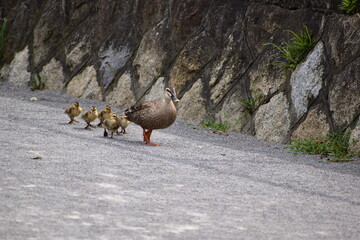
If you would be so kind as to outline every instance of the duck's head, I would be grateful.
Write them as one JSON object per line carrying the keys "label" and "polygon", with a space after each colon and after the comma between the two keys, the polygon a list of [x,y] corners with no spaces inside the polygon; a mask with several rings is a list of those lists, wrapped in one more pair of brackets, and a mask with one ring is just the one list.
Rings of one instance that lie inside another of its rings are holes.
{"label": "duck's head", "polygon": [[79,102],[75,102],[74,105],[74,106],[78,108],[79,106],[80,108],[80,103]]}
{"label": "duck's head", "polygon": [[106,106],[105,110],[108,112],[111,112],[112,110],[113,109],[109,106]]}
{"label": "duck's head", "polygon": [[175,89],[166,88],[165,91],[164,95],[166,100],[167,99],[168,99],[174,102],[178,102],[180,101],[177,97],[175,91]]}
{"label": "duck's head", "polygon": [[92,109],[90,109],[94,112],[98,111],[97,110],[96,106],[92,106]]}

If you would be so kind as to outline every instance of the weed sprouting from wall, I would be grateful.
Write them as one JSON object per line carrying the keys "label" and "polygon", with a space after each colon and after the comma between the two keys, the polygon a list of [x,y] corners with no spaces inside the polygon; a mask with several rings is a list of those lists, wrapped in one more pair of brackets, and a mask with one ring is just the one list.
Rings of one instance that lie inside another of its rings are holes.
{"label": "weed sprouting from wall", "polygon": [[342,0],[341,4],[339,6],[340,9],[344,11],[348,14],[354,14],[358,12],[359,2],[358,0]]}
{"label": "weed sprouting from wall", "polygon": [[5,18],[1,25],[0,40],[0,61],[3,57],[3,54],[2,53],[5,46],[5,44],[8,40],[7,27],[7,25],[9,21],[9,19]]}
{"label": "weed sprouting from wall", "polygon": [[280,46],[273,43],[267,43],[263,45],[270,45],[276,48],[279,52],[275,55],[278,57],[278,60],[274,61],[273,64],[278,66],[283,69],[290,70],[294,70],[298,64],[302,61],[315,45],[315,40],[310,33],[306,25],[303,30],[300,34],[296,34],[296,33],[290,30],[285,30],[294,36],[292,37],[289,42],[283,41]]}

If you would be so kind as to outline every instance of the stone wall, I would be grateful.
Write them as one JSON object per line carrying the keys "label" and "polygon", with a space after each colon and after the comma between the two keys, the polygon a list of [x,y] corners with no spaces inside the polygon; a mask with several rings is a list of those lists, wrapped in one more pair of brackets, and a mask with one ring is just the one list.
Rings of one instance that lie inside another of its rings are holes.
{"label": "stone wall", "polygon": [[[26,84],[34,73],[46,78],[46,88],[65,92],[73,96],[104,100],[122,109],[140,100],[161,99],[164,86],[173,85],[182,101],[178,105],[179,117],[186,120],[199,121],[209,118],[231,123],[233,130],[255,135],[259,139],[287,143],[290,139],[321,136],[338,129],[354,129],[352,136],[358,136],[360,108],[360,17],[345,15],[338,8],[340,0],[285,1],[279,0],[255,0],[251,1],[231,0],[184,0],[180,1],[150,0],[126,0],[122,1],[90,0],[15,0],[2,4],[0,10],[1,18],[11,18],[8,30],[11,39],[7,42],[1,63],[1,78],[19,84]],[[271,64],[275,59],[275,48],[263,44],[270,42],[279,44],[292,36],[284,30],[301,31],[305,24],[317,40],[316,46],[290,75],[286,75]],[[242,99],[252,99],[257,95],[263,96],[252,112],[247,111]]]}

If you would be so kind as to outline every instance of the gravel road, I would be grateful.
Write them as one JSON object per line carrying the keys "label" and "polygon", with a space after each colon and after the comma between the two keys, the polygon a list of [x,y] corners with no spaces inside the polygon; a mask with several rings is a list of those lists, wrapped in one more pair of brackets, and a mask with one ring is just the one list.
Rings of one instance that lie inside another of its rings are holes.
{"label": "gravel road", "polygon": [[[49,91],[32,91],[0,82],[0,157],[0,239],[184,239],[189,240],[196,239],[302,239],[360,239],[360,161],[345,163],[330,163],[322,161],[318,156],[295,156],[284,149],[283,145],[259,141],[250,136],[232,132],[226,135],[217,134],[180,119],[170,128],[153,132],[152,140],[162,146],[147,146],[142,141],[142,129],[134,123],[130,125],[126,135],[117,135],[112,139],[103,137],[103,129],[84,130],[86,124],[81,120],[79,124],[69,125],[64,109],[76,100],[87,110],[94,104],[101,110],[107,103],[85,99],[74,99],[63,94]],[[30,101],[31,97],[36,97],[38,101]]]}

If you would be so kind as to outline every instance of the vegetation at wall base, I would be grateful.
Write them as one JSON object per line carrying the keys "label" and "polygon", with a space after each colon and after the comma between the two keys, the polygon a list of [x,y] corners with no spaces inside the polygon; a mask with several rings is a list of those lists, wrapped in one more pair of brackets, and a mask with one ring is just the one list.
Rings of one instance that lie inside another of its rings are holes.
{"label": "vegetation at wall base", "polygon": [[354,14],[359,11],[358,10],[359,1],[357,0],[342,0],[341,4],[339,6],[340,9],[344,11],[348,14]]}
{"label": "vegetation at wall base", "polygon": [[256,93],[254,93],[252,97],[253,98],[241,98],[240,101],[242,103],[245,105],[245,111],[247,111],[251,116],[254,113],[257,106],[262,100],[264,97],[264,95]]}
{"label": "vegetation at wall base", "polygon": [[351,147],[353,143],[349,143],[350,135],[350,131],[343,132],[339,131],[337,132],[331,133],[325,138],[318,138],[300,139],[291,141],[291,146],[285,148],[292,150],[295,154],[302,153],[313,155],[319,155],[328,156],[332,159],[328,161],[338,161],[336,162],[345,161],[352,161],[352,159],[356,154],[351,151]]}
{"label": "vegetation at wall base", "polygon": [[217,122],[216,123],[214,119],[206,119],[208,120],[203,120],[200,124],[202,127],[225,132],[229,130],[231,126],[230,123],[224,122],[226,123]]}
{"label": "vegetation at wall base", "polygon": [[0,60],[1,60],[3,56],[2,52],[4,48],[6,41],[7,43],[8,38],[7,31],[6,32],[7,24],[9,21],[9,19],[5,18],[4,19],[4,20],[1,25],[0,40]]}
{"label": "vegetation at wall base", "polygon": [[315,45],[315,39],[311,35],[306,25],[303,30],[300,34],[296,34],[296,33],[290,30],[285,30],[294,36],[292,37],[289,42],[283,41],[281,46],[277,45],[273,43],[267,43],[263,45],[270,45],[274,47],[278,50],[278,54],[275,55],[280,58],[272,63],[278,66],[283,69],[294,70],[298,64],[302,61]]}
{"label": "vegetation at wall base", "polygon": [[45,88],[45,84],[46,78],[41,76],[38,74],[34,74],[32,80],[31,79],[28,83],[28,86],[30,86],[32,91],[39,90],[43,90]]}

